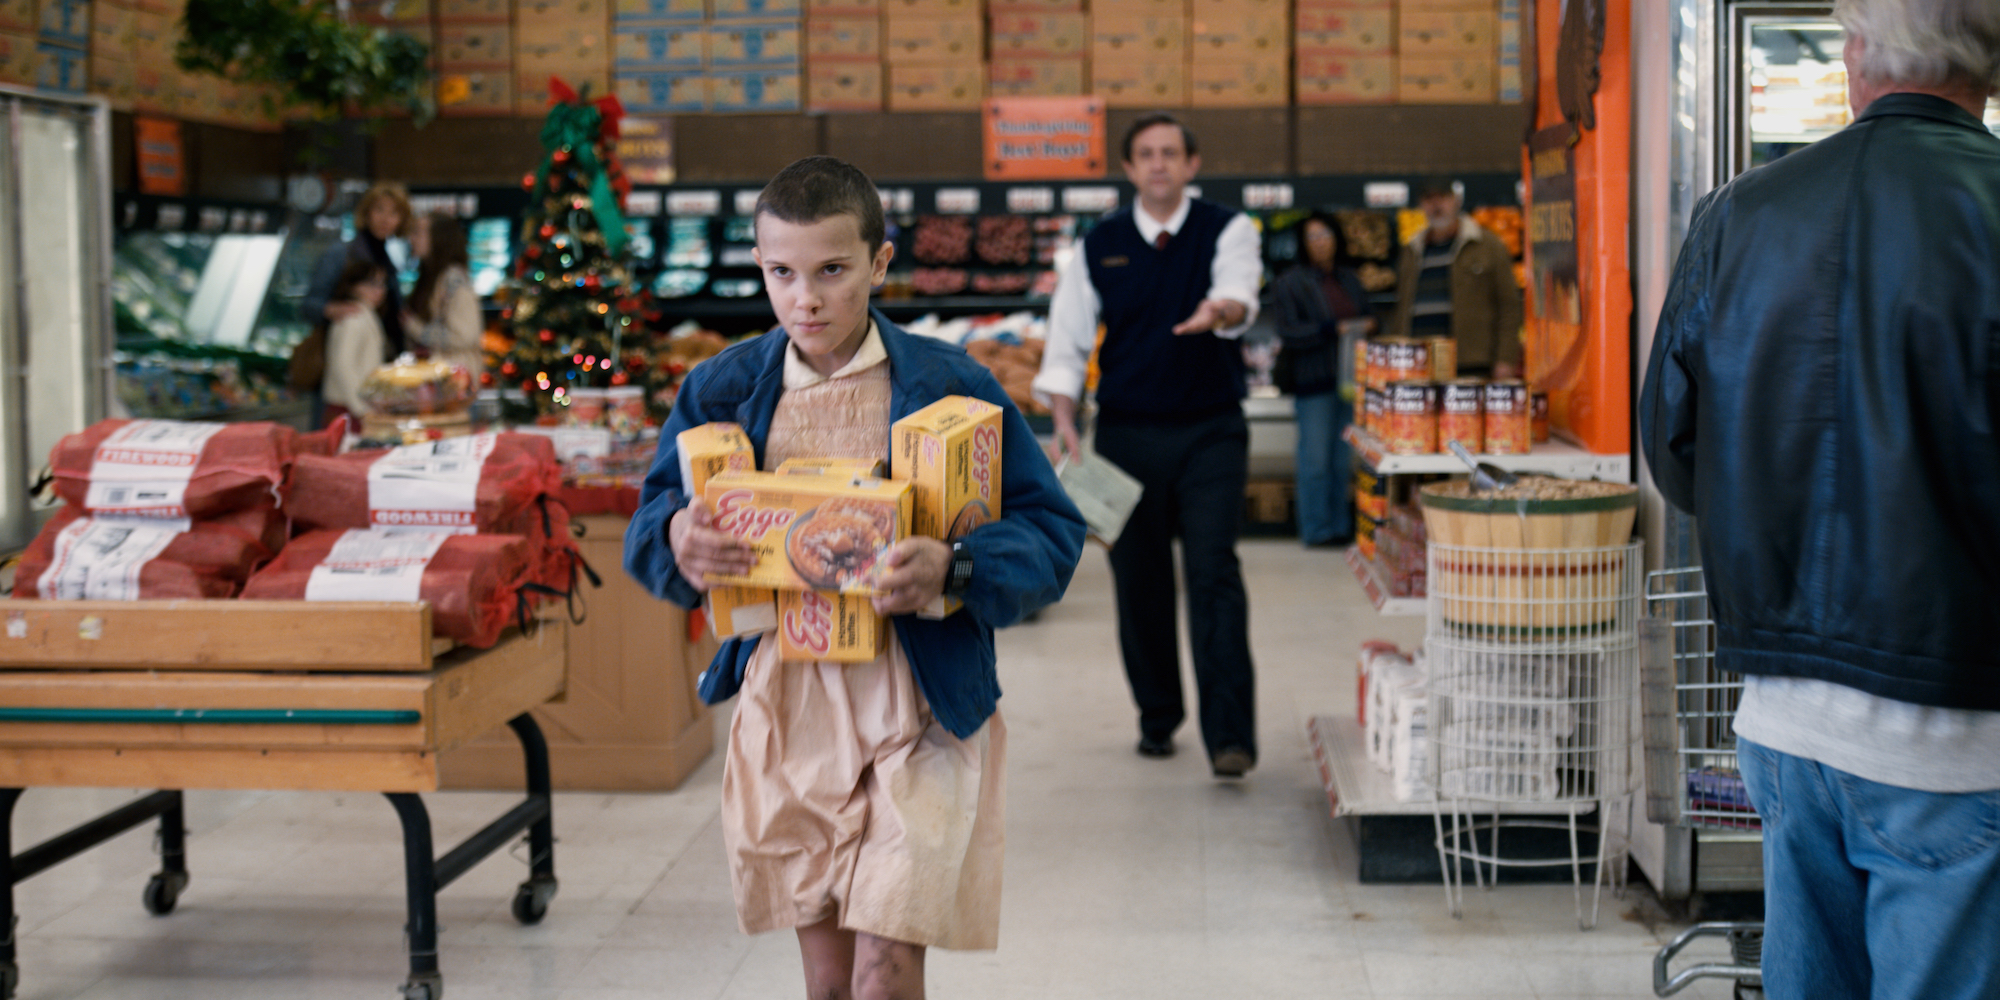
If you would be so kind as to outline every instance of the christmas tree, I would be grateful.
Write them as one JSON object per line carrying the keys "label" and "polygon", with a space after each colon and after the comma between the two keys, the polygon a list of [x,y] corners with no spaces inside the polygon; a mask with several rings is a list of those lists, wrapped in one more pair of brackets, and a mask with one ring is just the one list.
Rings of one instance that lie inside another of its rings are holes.
{"label": "christmas tree", "polygon": [[640,291],[631,287],[625,254],[629,239],[623,216],[624,199],[630,188],[613,152],[622,110],[615,96],[589,101],[558,80],[551,80],[552,108],[540,135],[547,157],[539,170],[523,179],[531,198],[523,220],[510,289],[512,302],[502,311],[514,342],[499,364],[500,384],[518,386],[525,404],[544,422],[559,422],[577,389],[642,384],[649,380],[651,362],[642,325],[645,306]]}

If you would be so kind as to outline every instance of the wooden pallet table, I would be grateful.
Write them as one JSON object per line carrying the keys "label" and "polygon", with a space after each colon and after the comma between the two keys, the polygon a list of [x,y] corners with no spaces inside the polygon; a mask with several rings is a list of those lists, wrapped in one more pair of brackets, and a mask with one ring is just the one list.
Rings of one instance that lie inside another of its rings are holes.
{"label": "wooden pallet table", "polygon": [[[434,1000],[443,993],[437,957],[436,893],[524,831],[531,849],[531,875],[517,890],[512,912],[523,923],[539,922],[556,891],[547,746],[529,711],[565,692],[568,623],[549,619],[509,633],[490,650],[459,648],[432,638],[430,607],[423,603],[195,601],[120,602],[0,600],[0,917],[0,928],[14,925],[12,885],[158,816],[163,863],[143,894],[146,907],[156,914],[170,913],[188,880],[181,790],[199,788],[383,792],[399,814],[404,834],[410,972],[402,990],[409,1000]],[[434,856],[428,814],[420,794],[439,789],[437,755],[503,724],[510,726],[525,750],[526,798],[443,856]],[[158,791],[17,854],[11,842],[11,814],[26,788],[63,786],[152,788]],[[0,941],[0,997],[12,997],[19,978],[12,934]]]}

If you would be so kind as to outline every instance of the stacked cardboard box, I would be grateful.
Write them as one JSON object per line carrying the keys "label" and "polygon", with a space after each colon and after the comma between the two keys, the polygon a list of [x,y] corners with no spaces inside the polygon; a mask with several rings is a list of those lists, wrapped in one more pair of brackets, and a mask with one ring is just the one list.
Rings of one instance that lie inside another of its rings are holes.
{"label": "stacked cardboard box", "polygon": [[437,101],[440,116],[512,115],[516,107],[513,67],[515,40],[509,0],[436,0],[435,54],[438,66]]}
{"label": "stacked cardboard box", "polygon": [[993,0],[989,15],[990,91],[994,96],[1081,96],[1090,92],[1086,61],[1093,44],[1090,18],[1082,12],[1081,0]]}
{"label": "stacked cardboard box", "polygon": [[710,109],[719,112],[796,111],[801,108],[802,9],[800,0],[713,0],[707,46]]}
{"label": "stacked cardboard box", "polygon": [[988,72],[985,49],[987,27],[983,0],[882,0],[882,37],[887,89],[887,105],[890,111],[978,110],[985,95]]}
{"label": "stacked cardboard box", "polygon": [[1495,0],[1400,0],[1397,16],[1398,101],[1404,103],[1470,104],[1495,102],[1497,81],[1495,61],[1498,39],[1498,19]]}
{"label": "stacked cardboard box", "polygon": [[706,76],[707,17],[704,0],[613,0],[612,43],[613,88],[627,112],[644,113],[703,111],[708,108],[708,82]]}
{"label": "stacked cardboard box", "polygon": [[884,81],[882,12],[879,0],[808,0],[805,22],[805,43],[807,67],[806,106],[812,111],[880,111],[883,106]]}
{"label": "stacked cardboard box", "polygon": [[83,92],[87,87],[87,51],[92,39],[91,4],[88,0],[43,0],[36,6],[35,33],[36,62],[35,85],[43,89],[62,92]]}
{"label": "stacked cardboard box", "polygon": [[1349,3],[1336,0],[1299,0],[1296,15],[1296,102],[1302,105],[1370,103],[1387,103],[1396,101],[1395,8],[1386,2]]}
{"label": "stacked cardboard box", "polygon": [[1523,98],[1521,49],[1524,41],[1522,37],[1523,26],[1522,7],[1524,0],[1499,0],[1496,54],[1497,76],[1497,99],[1503,103],[1519,103]]}
{"label": "stacked cardboard box", "polygon": [[616,0],[612,37],[613,88],[627,110],[645,113],[700,111],[732,112],[795,111],[802,107],[802,58],[804,38],[799,0],[712,0],[706,11],[699,0]]}
{"label": "stacked cardboard box", "polygon": [[1091,92],[1113,108],[1156,108],[1186,105],[1188,98],[1188,0],[1095,0],[1091,12]]}
{"label": "stacked cardboard box", "polygon": [[1284,106],[1290,103],[1291,61],[1290,12],[1287,0],[1191,0],[1189,11],[1189,78],[1190,105],[1197,107],[1255,107]]}
{"label": "stacked cardboard box", "polygon": [[513,86],[517,113],[529,116],[545,115],[550,105],[551,80],[557,79],[578,93],[592,99],[610,93],[611,39],[609,33],[609,0],[519,0],[514,14]]}

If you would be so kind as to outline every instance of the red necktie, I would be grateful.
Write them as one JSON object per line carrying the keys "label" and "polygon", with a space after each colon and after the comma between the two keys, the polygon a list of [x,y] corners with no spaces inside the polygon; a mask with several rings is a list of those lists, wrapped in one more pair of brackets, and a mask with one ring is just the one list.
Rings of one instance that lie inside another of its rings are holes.
{"label": "red necktie", "polygon": [[1157,233],[1154,242],[1156,249],[1163,251],[1167,247],[1171,234],[1167,231],[1163,229]]}

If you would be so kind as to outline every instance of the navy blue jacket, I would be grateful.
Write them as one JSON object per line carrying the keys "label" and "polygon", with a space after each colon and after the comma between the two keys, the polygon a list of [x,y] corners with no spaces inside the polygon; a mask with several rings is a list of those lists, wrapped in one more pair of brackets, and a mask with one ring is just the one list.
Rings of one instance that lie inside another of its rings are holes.
{"label": "navy blue jacket", "polygon": [[[961,611],[939,622],[902,614],[891,619],[916,679],[937,720],[956,736],[969,737],[993,713],[999,694],[993,632],[1061,599],[1080,556],[1087,528],[1061,486],[1026,421],[989,372],[954,345],[905,333],[875,312],[891,372],[891,421],[900,419],[947,395],[967,395],[1005,408],[1002,448],[1002,518],[973,530],[961,539],[972,555],[975,570]],[[683,430],[714,421],[739,423],[755,445],[759,468],[764,467],[766,438],[783,386],[783,367],[789,340],[780,330],[737,344],[692,369],[681,389],[625,539],[625,569],[654,595],[692,609],[702,597],[678,571],[666,534],[671,517],[690,502],[680,482],[675,436]],[[759,636],[725,641],[699,683],[702,700],[713,705],[736,694]]]}
{"label": "navy blue jacket", "polygon": [[1849,128],[1734,180],[1698,204],[1662,311],[1641,400],[1642,442],[1653,477],[1671,503],[1695,513],[1717,634],[1718,665],[1729,671],[1819,679],[1903,702],[2000,711],[2000,649],[1991,626],[2000,609],[2000,141],[1966,110],[1933,96],[1901,93],[1881,97]]}

